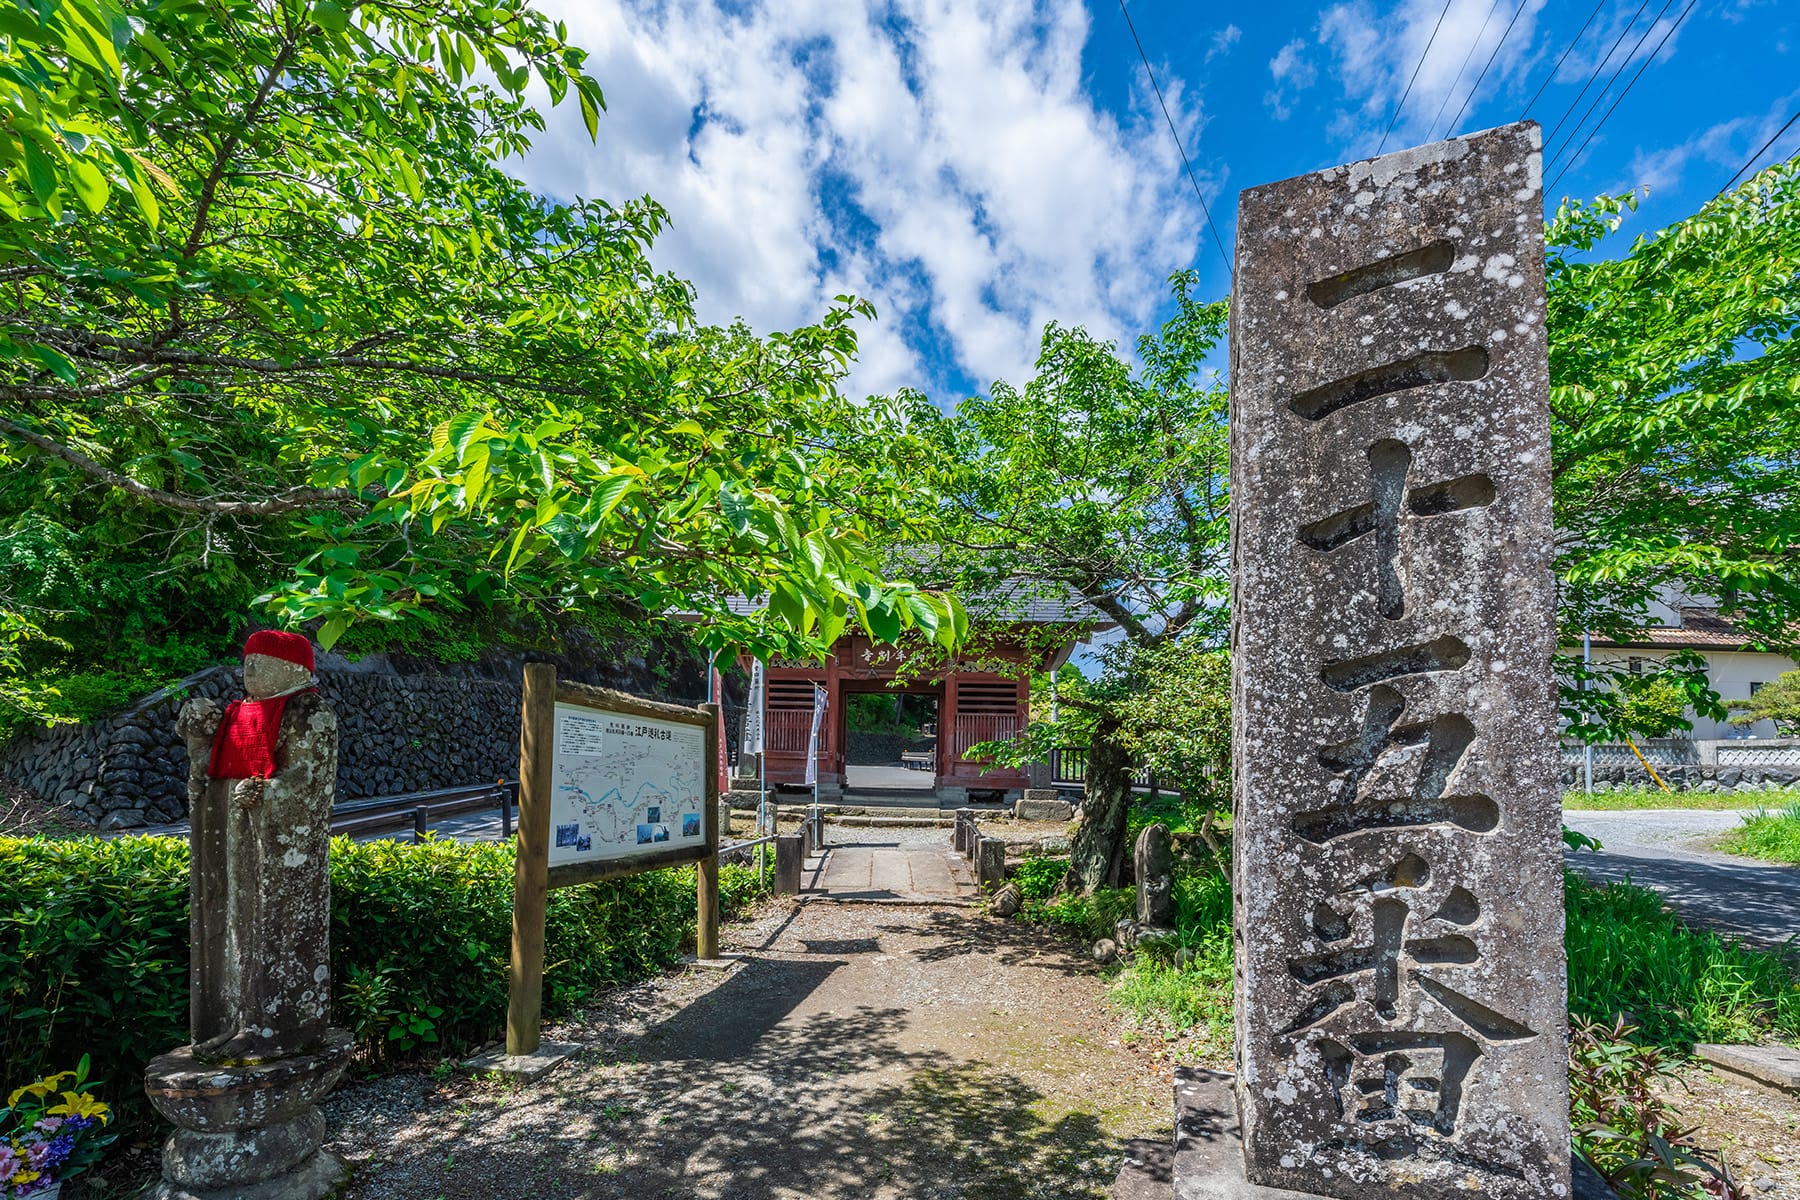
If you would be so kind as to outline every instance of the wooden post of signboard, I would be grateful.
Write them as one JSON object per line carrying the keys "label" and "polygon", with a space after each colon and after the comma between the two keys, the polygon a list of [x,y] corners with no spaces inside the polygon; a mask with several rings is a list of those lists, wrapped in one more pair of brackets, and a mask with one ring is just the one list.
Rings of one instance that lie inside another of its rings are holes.
{"label": "wooden post of signboard", "polygon": [[524,668],[518,825],[509,1006],[507,1018],[506,1049],[508,1056],[532,1055],[539,1049],[544,961],[550,804],[553,770],[555,707],[557,692],[556,668],[551,664],[529,664]]}
{"label": "wooden post of signboard", "polygon": [[703,816],[707,853],[697,863],[698,917],[695,958],[702,960],[718,960],[719,906],[719,783],[717,769],[710,769],[718,762],[720,706],[709,702],[699,707],[710,717],[706,729],[706,752],[709,769],[705,772],[706,782]]}

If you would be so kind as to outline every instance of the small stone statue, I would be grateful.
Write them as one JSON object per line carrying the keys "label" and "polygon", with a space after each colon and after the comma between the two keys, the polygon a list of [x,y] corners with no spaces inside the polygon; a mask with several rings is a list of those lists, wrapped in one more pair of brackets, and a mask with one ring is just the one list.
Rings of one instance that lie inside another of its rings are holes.
{"label": "small stone statue", "polygon": [[177,1128],[165,1146],[160,1200],[213,1200],[254,1194],[260,1200],[318,1200],[342,1177],[342,1167],[319,1150],[325,1126],[314,1105],[342,1074],[351,1045],[349,1034],[329,1028],[329,831],[336,780],[337,718],[316,692],[312,644],[299,634],[259,630],[244,645],[244,698],[224,707],[209,699],[190,700],[177,719],[190,756],[191,1044],[153,1061],[146,1074],[146,1094]]}
{"label": "small stone statue", "polygon": [[193,860],[191,919],[194,975],[191,1031],[196,1057],[218,1063],[251,1064],[310,1049],[324,1034],[328,1012],[329,822],[336,777],[337,717],[317,695],[311,642],[297,634],[260,630],[246,642],[244,661],[245,698],[222,711],[215,700],[190,700],[178,717],[178,730],[188,742]]}

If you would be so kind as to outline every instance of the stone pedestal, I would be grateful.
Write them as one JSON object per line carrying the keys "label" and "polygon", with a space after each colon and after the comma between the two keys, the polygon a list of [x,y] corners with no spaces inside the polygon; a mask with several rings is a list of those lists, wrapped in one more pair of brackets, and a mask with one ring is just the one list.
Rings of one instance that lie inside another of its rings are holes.
{"label": "stone pedestal", "polygon": [[1238,1095],[1249,1181],[1349,1200],[1438,1200],[1453,1193],[1516,1200],[1567,1196],[1570,1177],[1556,690],[1550,667],[1555,628],[1539,128],[1526,122],[1246,190],[1241,198],[1232,324],[1233,716]]}
{"label": "stone pedestal", "polygon": [[152,1194],[160,1200],[321,1200],[348,1174],[342,1164],[320,1149],[326,1123],[314,1105],[332,1089],[348,1063],[354,1040],[343,1030],[330,1030],[316,1051],[249,1066],[218,1065],[195,1058],[191,1045],[154,1059],[146,1070],[146,1094],[157,1111],[177,1128],[164,1142],[163,1180]]}

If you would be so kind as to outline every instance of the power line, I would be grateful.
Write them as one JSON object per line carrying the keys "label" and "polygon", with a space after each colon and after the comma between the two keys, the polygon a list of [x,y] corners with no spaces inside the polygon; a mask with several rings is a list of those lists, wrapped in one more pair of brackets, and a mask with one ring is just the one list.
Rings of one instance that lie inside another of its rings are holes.
{"label": "power line", "polygon": [[1566,152],[1569,146],[1593,112],[1605,98],[1622,73],[1631,63],[1649,36],[1660,23],[1675,0],[1665,0],[1662,7],[1614,72],[1594,101],[1582,115],[1576,126],[1563,144],[1562,152]]}
{"label": "power line", "polygon": [[1599,76],[1637,20],[1647,8],[1649,0],[1644,0],[1638,10],[1623,29],[1604,57],[1598,62],[1581,90],[1544,141],[1546,146],[1553,140],[1575,108],[1585,96],[1587,91]]}
{"label": "power line", "polygon": [[1229,256],[1226,252],[1181,140],[1127,8],[1125,0],[1119,0],[1119,5],[1164,115],[1194,191],[1199,202],[1228,277],[1232,272]]}
{"label": "power line", "polygon": [[1589,17],[1558,59],[1552,71],[1545,79],[1524,110],[1524,115],[1528,115],[1535,104],[1560,71],[1561,67],[1606,3],[1606,0],[1599,0]]}
{"label": "power line", "polygon": [[1440,108],[1434,116],[1426,132],[1428,137],[1447,107],[1448,101],[1454,93],[1481,39],[1489,25],[1498,7],[1499,0],[1490,0],[1490,6],[1483,23],[1468,49],[1450,88],[1440,103]]}
{"label": "power line", "polygon": [[1521,0],[1507,26],[1471,89],[1465,96],[1463,103],[1445,132],[1446,137],[1453,136],[1463,117],[1490,68],[1496,60],[1499,52],[1503,48],[1519,18],[1528,6],[1530,0]]}
{"label": "power line", "polygon": [[1699,0],[1690,0],[1687,6],[1650,54],[1646,57],[1632,77],[1590,132],[1573,156],[1564,165],[1545,191],[1553,189],[1567,171],[1573,167],[1594,137],[1616,109],[1638,80],[1674,34],[1683,25]]}
{"label": "power line", "polygon": [[1384,150],[1386,139],[1390,136],[1424,62],[1427,57],[1446,16],[1452,0],[1446,0],[1437,22],[1395,110],[1378,147],[1378,156]]}
{"label": "power line", "polygon": [[1794,115],[1756,151],[1746,161],[1732,177],[1730,181],[1715,195],[1714,199],[1730,190],[1739,180],[1775,143],[1782,135],[1800,119],[1800,111],[1796,111]]}

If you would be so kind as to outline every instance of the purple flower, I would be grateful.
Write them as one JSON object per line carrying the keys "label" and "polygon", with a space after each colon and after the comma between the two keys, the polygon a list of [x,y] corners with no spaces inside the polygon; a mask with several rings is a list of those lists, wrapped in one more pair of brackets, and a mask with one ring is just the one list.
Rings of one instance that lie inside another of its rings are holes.
{"label": "purple flower", "polygon": [[4,1183],[15,1175],[19,1167],[19,1160],[10,1146],[4,1143],[0,1143],[0,1183]]}
{"label": "purple flower", "polygon": [[99,1122],[95,1118],[83,1116],[76,1116],[66,1119],[65,1128],[71,1132],[79,1132],[93,1127]]}
{"label": "purple flower", "polygon": [[38,1120],[33,1127],[36,1131],[47,1134],[54,1134],[65,1124],[65,1118],[59,1117],[45,1117]]}

